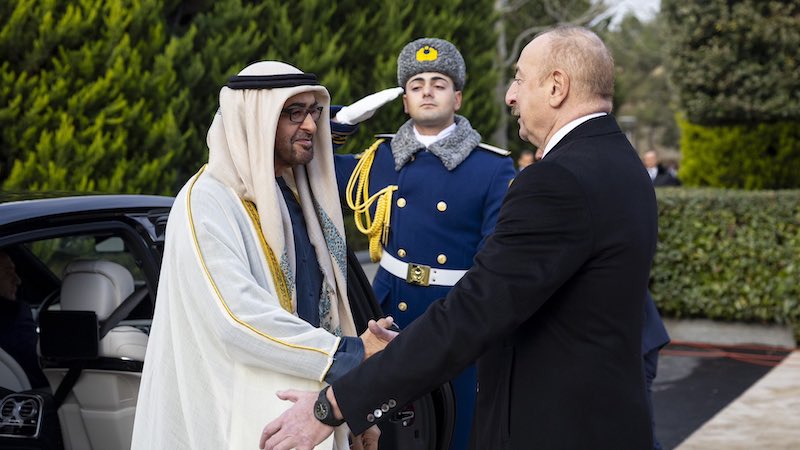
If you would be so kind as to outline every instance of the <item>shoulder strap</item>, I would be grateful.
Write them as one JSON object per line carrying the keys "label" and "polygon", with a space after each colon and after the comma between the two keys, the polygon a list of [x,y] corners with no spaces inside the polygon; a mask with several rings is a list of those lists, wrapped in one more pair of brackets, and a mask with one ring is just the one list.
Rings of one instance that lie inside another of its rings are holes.
{"label": "shoulder strap", "polygon": [[395,134],[377,134],[373,136],[377,139],[373,144],[371,144],[370,148],[360,153],[355,154],[355,159],[359,160],[364,157],[368,150],[372,149],[372,147],[375,147],[375,151],[377,151],[377,146],[378,146],[385,141],[389,141],[395,137]]}
{"label": "shoulder strap", "polygon": [[103,339],[108,333],[112,329],[118,325],[120,321],[129,315],[133,310],[148,294],[148,289],[146,286],[142,286],[137,289],[129,296],[111,313],[107,319],[101,322],[99,333],[99,339]]}
{"label": "shoulder strap", "polygon": [[510,156],[511,152],[507,150],[488,144],[484,143],[482,143],[478,144],[478,148],[479,147],[492,152],[498,154],[502,156]]}
{"label": "shoulder strap", "polygon": [[62,380],[53,396],[55,409],[58,410],[68,394],[72,389],[76,383],[84,367],[84,361],[79,361],[70,367],[66,375]]}

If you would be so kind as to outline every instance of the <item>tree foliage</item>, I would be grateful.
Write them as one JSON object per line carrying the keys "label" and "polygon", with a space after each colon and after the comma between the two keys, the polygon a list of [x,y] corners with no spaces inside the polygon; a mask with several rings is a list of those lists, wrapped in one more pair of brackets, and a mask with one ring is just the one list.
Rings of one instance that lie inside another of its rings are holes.
{"label": "tree foliage", "polygon": [[[3,80],[0,105],[0,178],[5,189],[50,189],[172,193],[206,160],[205,134],[217,108],[219,88],[248,63],[266,59],[281,60],[318,75],[331,94],[334,103],[347,104],[373,92],[396,85],[396,58],[404,44],[426,35],[450,40],[462,51],[469,71],[462,112],[485,137],[493,130],[499,109],[490,92],[497,75],[492,69],[494,53],[493,4],[490,0],[398,1],[377,2],[302,0],[290,3],[279,1],[82,0],[75,2],[20,0],[0,4],[0,50],[4,56],[0,71]],[[360,152],[372,139],[372,133],[395,131],[406,119],[399,100],[381,109],[351,142],[347,149]]]}
{"label": "tree foliage", "polygon": [[795,0],[662,0],[661,8],[666,20],[670,68],[670,78],[676,89],[681,107],[690,122],[705,125],[786,121],[800,119],[800,59],[797,52],[800,47],[800,4]]}
{"label": "tree foliage", "polygon": [[508,108],[505,104],[505,94],[515,70],[514,65],[517,61],[522,50],[537,34],[557,24],[570,24],[590,27],[597,31],[602,31],[608,26],[608,20],[598,20],[608,11],[604,0],[591,1],[587,0],[495,0],[494,10],[496,14],[494,27],[497,31],[493,71],[499,75],[493,88],[497,112],[496,125],[491,136],[491,143],[511,150],[517,156],[522,149],[531,149],[531,144],[521,141],[518,136],[517,122],[509,120]]}
{"label": "tree foliage", "polygon": [[671,100],[671,92],[665,68],[667,54],[663,47],[664,23],[660,16],[646,22],[641,21],[633,15],[628,15],[622,20],[617,28],[603,32],[602,37],[611,51],[614,58],[616,71],[614,105],[614,112],[617,117],[626,116],[636,117],[636,124],[633,142],[640,152],[651,150],[661,147],[678,148],[678,128],[674,117],[676,107]]}
{"label": "tree foliage", "polygon": [[687,1],[663,0],[662,13],[667,24],[669,76],[677,97],[682,135],[681,142],[683,155],[680,176],[686,185],[752,189],[765,188],[800,188],[800,178],[796,175],[800,158],[800,142],[796,131],[800,124],[800,70],[797,50],[800,45],[800,3],[788,0],[733,0]]}
{"label": "tree foliage", "polygon": [[263,3],[258,4],[244,3],[239,0],[217,0],[206,3],[194,2],[180,2],[172,9],[168,16],[174,34],[185,38],[189,42],[187,51],[180,55],[178,70],[181,83],[191,94],[190,99],[191,111],[178,126],[187,131],[186,147],[176,157],[172,166],[176,172],[176,177],[169,187],[174,193],[185,180],[198,170],[207,160],[206,133],[219,104],[219,90],[229,77],[239,72],[246,64],[255,60],[269,35],[253,18],[259,16],[269,4]]}
{"label": "tree foliage", "polygon": [[64,190],[92,190],[116,192],[168,192],[174,179],[173,158],[182,152],[191,133],[180,128],[190,108],[189,91],[182,87],[174,64],[176,55],[185,51],[187,40],[167,35],[161,1],[85,0],[74,3],[22,0],[15,3],[5,3],[0,12],[0,52],[5,56],[0,71],[3,82],[0,91],[0,126],[2,130],[2,164],[0,174],[5,189]]}

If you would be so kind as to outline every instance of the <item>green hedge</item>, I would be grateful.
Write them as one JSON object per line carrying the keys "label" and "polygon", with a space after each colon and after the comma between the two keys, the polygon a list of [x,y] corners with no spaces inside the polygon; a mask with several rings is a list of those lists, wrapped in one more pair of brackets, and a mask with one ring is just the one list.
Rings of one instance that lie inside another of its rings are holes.
{"label": "green hedge", "polygon": [[681,149],[682,157],[679,177],[685,185],[727,188],[740,188],[749,190],[764,189],[789,189],[800,188],[800,121],[709,126],[690,123],[686,120],[678,119],[681,132]]}
{"label": "green hedge", "polygon": [[800,191],[745,191],[712,189],[658,188],[657,193],[659,208],[659,242],[651,275],[650,289],[663,316],[679,318],[702,317],[716,320],[784,324],[793,325],[796,335],[800,336],[800,201]]}

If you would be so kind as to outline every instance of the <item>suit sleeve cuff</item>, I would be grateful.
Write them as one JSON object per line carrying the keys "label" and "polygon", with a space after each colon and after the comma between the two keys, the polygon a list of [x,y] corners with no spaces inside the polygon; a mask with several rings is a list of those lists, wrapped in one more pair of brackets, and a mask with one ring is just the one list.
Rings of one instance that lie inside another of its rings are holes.
{"label": "suit sleeve cuff", "polygon": [[364,359],[365,352],[362,340],[357,337],[346,336],[341,338],[339,346],[334,356],[334,361],[325,377],[325,381],[330,384],[346,373],[360,364]]}
{"label": "suit sleeve cuff", "polygon": [[[350,125],[342,124],[331,120],[330,122],[331,133],[334,151],[337,151],[340,147],[346,143],[348,137],[353,134],[358,130],[358,124]],[[331,105],[330,114],[331,119],[343,108],[339,105]]]}

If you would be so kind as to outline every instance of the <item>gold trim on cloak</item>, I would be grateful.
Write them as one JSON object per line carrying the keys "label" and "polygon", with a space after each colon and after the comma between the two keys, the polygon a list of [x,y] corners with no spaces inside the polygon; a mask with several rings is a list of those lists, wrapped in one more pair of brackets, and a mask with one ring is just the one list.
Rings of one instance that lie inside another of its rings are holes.
{"label": "gold trim on cloak", "polygon": [[245,199],[241,199],[244,206],[253,222],[255,228],[263,251],[266,257],[272,277],[274,282],[281,306],[290,313],[294,313],[294,309],[285,276],[274,253],[267,243],[260,224],[260,217],[255,204]]}
{"label": "gold trim on cloak", "polygon": [[[194,185],[206,168],[205,164],[195,176],[191,183],[186,196],[186,204],[189,222],[190,230],[195,248],[200,258],[200,263],[205,274],[210,283],[213,290],[223,307],[230,317],[237,323],[258,335],[272,341],[290,348],[313,351],[330,357],[331,353],[322,349],[292,344],[277,338],[271,336],[256,328],[235,315],[225,301],[219,289],[210,273],[203,257],[202,251],[198,242],[192,214],[191,201],[191,193]],[[259,225],[257,228],[260,239],[264,238]],[[331,363],[325,369],[326,374]],[[336,347],[338,348],[338,338]],[[285,281],[282,285],[286,286]],[[282,272],[280,272],[282,279]]]}

